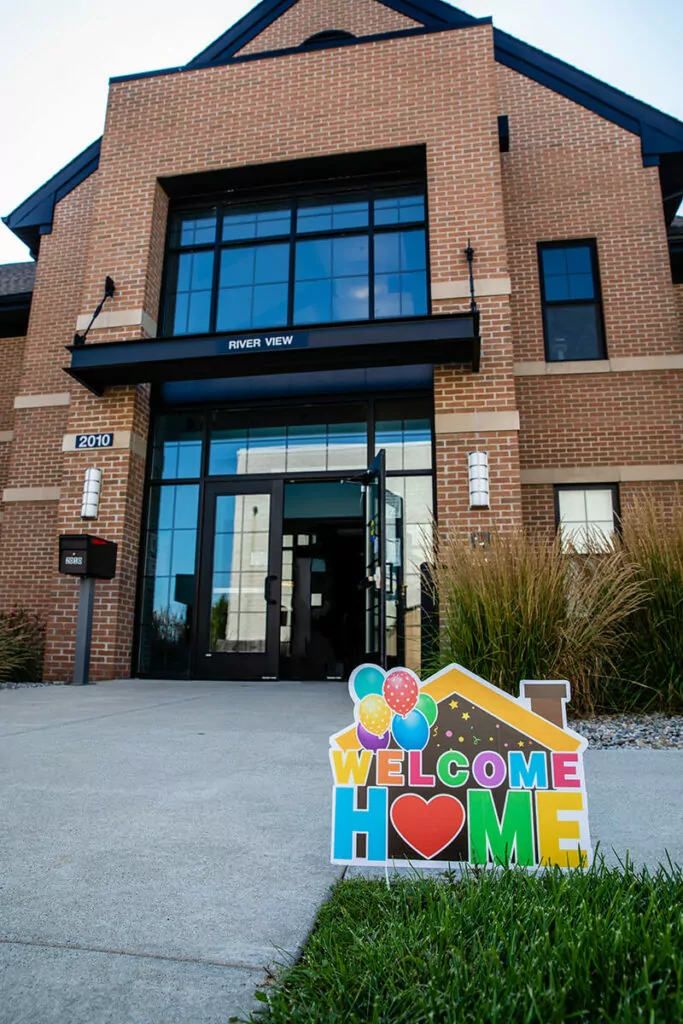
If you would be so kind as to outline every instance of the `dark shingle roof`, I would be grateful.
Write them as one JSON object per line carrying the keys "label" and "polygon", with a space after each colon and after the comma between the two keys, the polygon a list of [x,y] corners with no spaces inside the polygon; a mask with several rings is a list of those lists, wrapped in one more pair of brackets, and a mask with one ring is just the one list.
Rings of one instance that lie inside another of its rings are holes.
{"label": "dark shingle roof", "polygon": [[33,291],[36,267],[35,261],[25,262],[0,265],[0,296],[28,293]]}

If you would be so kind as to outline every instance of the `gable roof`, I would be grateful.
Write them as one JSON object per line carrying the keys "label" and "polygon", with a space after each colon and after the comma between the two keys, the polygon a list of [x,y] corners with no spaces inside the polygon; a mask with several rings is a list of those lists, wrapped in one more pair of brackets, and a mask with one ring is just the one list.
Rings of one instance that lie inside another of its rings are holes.
{"label": "gable roof", "polygon": [[[572,730],[560,728],[528,708],[522,702],[458,665],[451,665],[422,683],[419,693],[427,693],[438,703],[452,696],[459,696],[482,708],[496,718],[551,750],[572,752],[581,751],[587,746],[586,740]],[[345,750],[360,749],[355,723],[332,738],[338,748]]]}
{"label": "gable roof", "polygon": [[[666,220],[671,222],[683,196],[683,123],[572,66],[494,27],[494,52],[497,61],[556,92],[640,137],[644,165],[659,166]],[[56,203],[96,170],[99,162],[101,138],[87,148],[6,217],[3,222],[36,254],[41,234],[50,232]],[[238,56],[238,52],[295,4],[298,0],[262,0],[254,8],[184,66],[136,75],[119,76],[111,81],[117,81],[196,70],[239,61],[256,60],[300,51],[300,48]],[[491,21],[476,18],[441,0],[374,0],[418,22],[420,26],[378,36],[329,42],[329,47],[357,45],[375,39],[415,35],[462,28]]]}

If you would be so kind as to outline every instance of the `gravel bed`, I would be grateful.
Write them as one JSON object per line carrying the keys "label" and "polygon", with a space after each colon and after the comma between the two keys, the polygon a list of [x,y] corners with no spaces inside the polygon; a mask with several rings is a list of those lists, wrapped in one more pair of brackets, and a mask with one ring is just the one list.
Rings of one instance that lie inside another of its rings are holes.
{"label": "gravel bed", "polygon": [[569,726],[589,740],[589,748],[596,749],[627,748],[645,748],[654,749],[683,748],[683,715],[651,714],[635,714],[603,715],[590,718],[569,720]]}
{"label": "gravel bed", "polygon": [[4,682],[0,681],[0,690],[7,689],[13,689],[29,687],[40,687],[60,685],[65,685],[63,684],[49,681],[45,682]]}

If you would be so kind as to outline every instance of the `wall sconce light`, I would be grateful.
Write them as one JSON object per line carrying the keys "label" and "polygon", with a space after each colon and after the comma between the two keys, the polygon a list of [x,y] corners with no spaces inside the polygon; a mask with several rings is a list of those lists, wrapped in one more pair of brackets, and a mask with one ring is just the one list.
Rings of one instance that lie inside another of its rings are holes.
{"label": "wall sconce light", "polygon": [[474,451],[468,454],[469,494],[470,509],[489,508],[490,500],[489,471],[489,461],[487,452]]}
{"label": "wall sconce light", "polygon": [[90,468],[86,470],[82,495],[81,516],[82,519],[96,519],[98,515],[101,488],[102,472],[99,468]]}

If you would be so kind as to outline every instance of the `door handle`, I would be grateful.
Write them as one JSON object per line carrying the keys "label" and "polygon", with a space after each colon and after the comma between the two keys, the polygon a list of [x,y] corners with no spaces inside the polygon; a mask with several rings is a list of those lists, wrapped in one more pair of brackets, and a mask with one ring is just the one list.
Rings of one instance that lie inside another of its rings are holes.
{"label": "door handle", "polygon": [[264,580],[264,600],[269,604],[277,603],[271,595],[271,585],[278,580],[277,575],[267,575]]}

